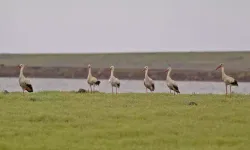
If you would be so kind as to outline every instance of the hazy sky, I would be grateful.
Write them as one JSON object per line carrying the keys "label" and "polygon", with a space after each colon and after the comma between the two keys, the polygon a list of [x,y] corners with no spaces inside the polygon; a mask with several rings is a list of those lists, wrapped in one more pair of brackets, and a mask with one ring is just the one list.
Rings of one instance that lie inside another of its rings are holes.
{"label": "hazy sky", "polygon": [[207,50],[245,50],[250,49],[250,0],[0,0],[0,52],[19,53],[23,52],[27,53],[34,52],[104,52],[137,51],[174,51]]}

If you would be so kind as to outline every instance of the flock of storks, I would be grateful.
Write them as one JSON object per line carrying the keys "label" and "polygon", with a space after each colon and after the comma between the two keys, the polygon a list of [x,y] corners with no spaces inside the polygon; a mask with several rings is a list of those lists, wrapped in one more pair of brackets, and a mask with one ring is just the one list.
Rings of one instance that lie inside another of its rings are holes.
{"label": "flock of storks", "polygon": [[[19,83],[23,91],[23,95],[25,90],[29,92],[33,92],[33,88],[31,83],[30,80],[25,77],[23,73],[24,67],[24,65],[20,63],[19,68],[20,68]],[[225,66],[221,63],[216,69],[217,70],[221,68],[222,76],[222,80],[224,81],[226,89],[226,96],[227,94],[227,87],[230,86],[230,96],[231,94],[231,86],[238,86],[238,85],[237,81],[233,78],[225,74],[224,67]],[[176,93],[180,93],[177,83],[170,77],[170,74],[172,70],[171,66],[170,68],[169,66],[165,72],[167,72],[166,84],[170,91],[170,94],[172,90],[174,94]],[[148,66],[145,66],[143,70],[145,72],[144,85],[146,89],[146,93],[148,92],[148,88],[152,93],[155,89],[155,85],[153,79],[149,77],[148,72],[149,69]],[[92,76],[91,71],[91,66],[89,63],[88,68],[88,72],[87,83],[89,84],[91,93],[95,90],[95,86],[99,86],[100,82],[101,83],[96,77]],[[116,91],[116,95],[118,92],[119,87],[120,89],[120,83],[119,79],[114,76],[114,66],[110,66],[110,71],[111,71],[110,75],[109,82],[111,85],[112,89],[112,93],[114,93],[113,91],[113,87],[115,87]]]}

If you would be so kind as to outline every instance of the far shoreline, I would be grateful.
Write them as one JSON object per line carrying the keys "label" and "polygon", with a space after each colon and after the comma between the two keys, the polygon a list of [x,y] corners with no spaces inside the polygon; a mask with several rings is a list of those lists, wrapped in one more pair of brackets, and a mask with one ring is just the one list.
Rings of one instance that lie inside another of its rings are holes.
{"label": "far shoreline", "polygon": [[[24,75],[30,78],[42,78],[63,79],[87,79],[88,68],[80,67],[39,67],[33,66],[31,67],[26,67],[24,71]],[[174,69],[171,74],[172,78],[177,81],[194,81],[215,82],[221,82],[221,72],[219,71],[195,70],[181,69]],[[141,69],[131,68],[117,68],[115,72],[115,76],[116,76],[121,80],[144,80],[144,74]],[[233,77],[237,80],[243,82],[250,82],[250,73],[247,71],[231,70],[227,70],[227,74]],[[0,73],[0,77],[19,77],[19,69],[15,66],[5,66],[0,66],[1,71]],[[96,68],[92,68],[92,75],[102,80],[109,79],[110,73],[109,68],[102,68],[98,69]],[[166,74],[163,69],[153,69],[153,68],[149,70],[149,74],[152,79],[161,81],[165,81],[166,77]]]}

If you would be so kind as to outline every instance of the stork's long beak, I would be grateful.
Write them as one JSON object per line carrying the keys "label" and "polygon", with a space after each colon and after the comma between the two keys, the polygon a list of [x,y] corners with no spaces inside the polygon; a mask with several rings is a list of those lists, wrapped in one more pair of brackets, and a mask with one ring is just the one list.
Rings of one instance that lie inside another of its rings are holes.
{"label": "stork's long beak", "polygon": [[143,73],[145,71],[145,67],[142,71]]}
{"label": "stork's long beak", "polygon": [[169,70],[170,69],[166,69],[165,72],[168,72]]}
{"label": "stork's long beak", "polygon": [[221,69],[221,65],[216,68],[217,71],[220,67]]}

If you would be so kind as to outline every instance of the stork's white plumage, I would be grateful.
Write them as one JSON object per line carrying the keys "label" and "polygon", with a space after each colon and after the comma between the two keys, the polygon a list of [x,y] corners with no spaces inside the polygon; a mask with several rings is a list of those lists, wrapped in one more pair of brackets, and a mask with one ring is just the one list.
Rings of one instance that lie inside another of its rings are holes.
{"label": "stork's white plumage", "polygon": [[152,93],[155,89],[155,85],[154,82],[148,75],[148,66],[145,66],[143,71],[145,71],[144,85],[146,89],[146,93],[147,93],[147,89],[149,89]]}
{"label": "stork's white plumage", "polygon": [[166,71],[167,73],[166,81],[167,85],[170,90],[170,94],[172,89],[174,92],[175,95],[175,92],[178,93],[180,93],[177,83],[172,79],[171,78],[170,76],[172,69],[171,67],[168,67]]}
{"label": "stork's white plumage", "polygon": [[110,68],[111,72],[110,76],[109,81],[112,87],[112,95],[113,93],[113,87],[117,88],[116,89],[116,95],[117,93],[117,89],[120,88],[120,83],[119,79],[114,76],[114,66],[111,66]]}
{"label": "stork's white plumage", "polygon": [[226,96],[227,94],[227,87],[229,84],[230,88],[230,97],[231,95],[231,87],[234,86],[238,86],[238,84],[237,80],[236,80],[233,78],[225,74],[224,68],[224,64],[222,63],[215,69],[217,70],[221,68],[222,76],[222,80],[224,81],[226,89]]}
{"label": "stork's white plumage", "polygon": [[23,63],[22,65],[21,63],[18,67],[20,68],[19,80],[19,84],[21,87],[23,91],[23,95],[25,90],[29,92],[33,92],[33,88],[31,83],[29,79],[25,77],[23,73],[24,67]]}
{"label": "stork's white plumage", "polygon": [[[90,87],[90,89],[91,93],[95,88],[96,84],[97,85],[99,86],[100,82],[101,81],[97,80],[97,78],[93,76],[92,77],[91,70],[91,66],[89,63],[88,68],[89,72],[88,70],[87,84],[88,83]],[[93,90],[92,88],[93,85]]]}

